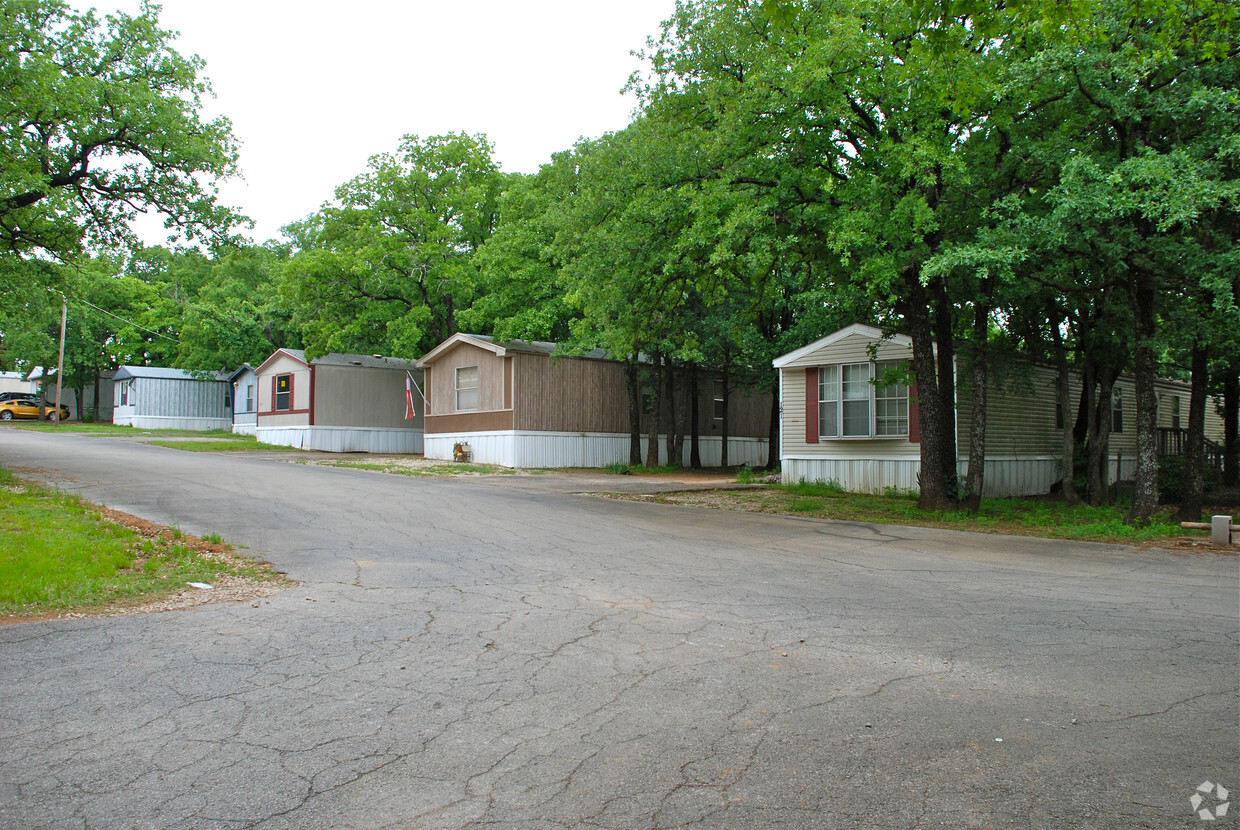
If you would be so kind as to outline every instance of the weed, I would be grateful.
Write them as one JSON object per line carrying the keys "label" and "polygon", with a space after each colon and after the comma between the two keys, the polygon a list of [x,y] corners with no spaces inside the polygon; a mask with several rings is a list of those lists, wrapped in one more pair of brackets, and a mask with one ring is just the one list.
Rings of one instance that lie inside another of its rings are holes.
{"label": "weed", "polygon": [[737,483],[746,485],[755,483],[759,481],[759,477],[747,463],[737,471],[736,478]]}

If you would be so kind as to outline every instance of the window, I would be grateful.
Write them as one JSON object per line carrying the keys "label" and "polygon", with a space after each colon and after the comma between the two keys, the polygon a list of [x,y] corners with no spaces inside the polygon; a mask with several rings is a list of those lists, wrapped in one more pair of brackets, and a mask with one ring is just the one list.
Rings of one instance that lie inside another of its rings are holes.
{"label": "window", "polygon": [[871,436],[870,411],[870,364],[847,364],[841,366],[842,404],[842,433],[844,437],[867,437]]}
{"label": "window", "polygon": [[131,384],[128,380],[121,383],[121,392],[120,405],[125,406],[130,405],[130,396]]}
{"label": "window", "polygon": [[255,388],[254,384],[251,383],[246,385],[245,390],[245,412],[255,412],[254,399],[254,394]]}
{"label": "window", "polygon": [[1180,396],[1172,396],[1171,400],[1172,404],[1171,410],[1172,410],[1171,418],[1172,422],[1172,428],[1179,430],[1181,427]]}
{"label": "window", "polygon": [[1123,410],[1122,391],[1119,389],[1114,389],[1111,397],[1112,411],[1111,433],[1123,433],[1124,429],[1123,418]]}
{"label": "window", "polygon": [[714,385],[713,408],[713,420],[723,420],[725,415],[724,387],[722,381],[716,381]]}
{"label": "window", "polygon": [[819,435],[823,437],[839,438],[838,411],[839,405],[838,366],[822,366],[819,371]]}
{"label": "window", "polygon": [[872,438],[905,437],[909,435],[909,386],[904,382],[884,383],[883,377],[886,372],[901,368],[898,362],[829,365],[818,367],[818,407],[819,437],[824,438]]}
{"label": "window", "polygon": [[478,366],[456,368],[456,411],[475,410],[479,409],[479,381]]}
{"label": "window", "polygon": [[876,430],[875,434],[880,437],[904,436],[909,434],[909,391],[907,385],[901,381],[884,385],[884,373],[899,369],[899,364],[891,362],[875,364],[876,377],[875,398]]}
{"label": "window", "polygon": [[273,410],[278,411],[286,411],[291,410],[291,398],[292,374],[285,374],[275,376],[275,389]]}

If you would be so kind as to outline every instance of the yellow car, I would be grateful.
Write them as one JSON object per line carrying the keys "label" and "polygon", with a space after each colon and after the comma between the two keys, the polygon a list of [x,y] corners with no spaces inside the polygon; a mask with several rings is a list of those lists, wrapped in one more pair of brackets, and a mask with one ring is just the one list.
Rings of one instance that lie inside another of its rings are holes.
{"label": "yellow car", "polygon": [[[15,398],[0,402],[0,420],[9,421],[16,419],[37,419],[39,415],[39,405],[35,400],[27,398]],[[54,406],[45,404],[43,410],[46,417],[50,420],[57,420],[57,414]],[[59,414],[59,420],[69,419],[69,410],[67,406],[62,405]]]}

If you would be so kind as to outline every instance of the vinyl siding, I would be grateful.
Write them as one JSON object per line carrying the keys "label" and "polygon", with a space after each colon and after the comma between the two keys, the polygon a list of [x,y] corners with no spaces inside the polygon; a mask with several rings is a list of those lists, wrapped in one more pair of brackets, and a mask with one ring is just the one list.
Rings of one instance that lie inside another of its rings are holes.
{"label": "vinyl siding", "polygon": [[629,418],[624,366],[619,362],[573,358],[558,359],[519,353],[510,358],[514,361],[515,429],[560,432],[629,432]]}
{"label": "vinyl siding", "polygon": [[[257,377],[258,423],[262,426],[291,426],[308,425],[310,421],[311,391],[311,371],[309,367],[292,357],[284,354],[279,354],[264,365],[262,371]],[[274,410],[273,380],[277,375],[289,374],[293,375],[291,408],[292,412],[282,411],[278,414]]]}
{"label": "vinyl siding", "polygon": [[479,403],[477,410],[466,410],[462,412],[479,412],[512,409],[511,400],[505,400],[505,378],[508,371],[508,358],[500,358],[485,349],[462,343],[449,350],[434,361],[426,394],[431,402],[431,415],[445,415],[456,414],[456,369],[471,366],[478,366],[479,394]]}
{"label": "vinyl siding", "polygon": [[[904,438],[825,439],[813,445],[806,441],[806,405],[805,368],[833,364],[870,362],[868,348],[876,341],[861,335],[851,335],[800,359],[793,365],[781,369],[781,456],[824,457],[857,460],[885,458],[890,459],[919,458],[920,446]],[[879,341],[877,356],[878,361],[912,360],[910,350],[894,341]],[[816,388],[811,394],[818,395]]]}
{"label": "vinyl siding", "polygon": [[[423,407],[415,392],[415,418],[406,420],[406,369],[330,365],[315,365],[314,426],[335,426],[398,429],[422,429],[424,420]],[[422,384],[421,370],[411,369],[415,382]]]}

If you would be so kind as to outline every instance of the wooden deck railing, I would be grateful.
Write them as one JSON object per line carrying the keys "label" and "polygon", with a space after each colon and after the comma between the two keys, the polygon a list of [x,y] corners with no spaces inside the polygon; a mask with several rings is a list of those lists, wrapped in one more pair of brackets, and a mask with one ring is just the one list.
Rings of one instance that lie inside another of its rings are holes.
{"label": "wooden deck railing", "polygon": [[[1188,430],[1183,428],[1157,428],[1157,453],[1160,458],[1170,456],[1183,456],[1187,453]],[[1206,438],[1205,444],[1206,465],[1221,469],[1223,462],[1223,446]]]}

